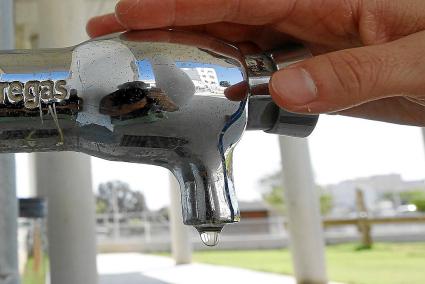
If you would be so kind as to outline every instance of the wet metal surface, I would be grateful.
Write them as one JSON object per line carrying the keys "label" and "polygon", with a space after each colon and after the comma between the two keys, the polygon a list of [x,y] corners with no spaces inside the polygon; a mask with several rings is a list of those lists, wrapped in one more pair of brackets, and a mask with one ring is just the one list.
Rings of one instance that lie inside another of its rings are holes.
{"label": "wet metal surface", "polygon": [[[232,175],[232,151],[245,129],[247,121],[247,103],[228,101],[224,94],[244,84],[253,90],[267,83],[271,75],[278,67],[271,54],[246,57],[234,46],[203,35],[173,31],[140,31],[111,35],[85,42],[72,48],[47,50],[0,52],[0,152],[76,151],[111,160],[151,164],[165,167],[172,171],[180,183],[184,224],[195,226],[201,232],[220,232],[224,224],[239,221],[239,215]],[[299,136],[307,135],[314,129],[314,124],[295,123]]]}

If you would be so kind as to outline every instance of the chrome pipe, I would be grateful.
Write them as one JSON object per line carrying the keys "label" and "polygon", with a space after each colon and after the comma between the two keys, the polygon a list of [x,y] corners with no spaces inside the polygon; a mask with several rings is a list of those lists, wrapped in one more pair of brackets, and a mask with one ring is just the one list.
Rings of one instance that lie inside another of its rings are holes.
{"label": "chrome pipe", "polygon": [[253,90],[267,83],[272,73],[278,69],[278,64],[273,58],[273,52],[254,56],[245,56],[235,46],[207,36],[184,32],[168,31],[137,31],[115,34],[91,40],[70,48],[42,50],[19,50],[0,52],[0,152],[78,151],[109,160],[150,164],[165,167],[172,171],[180,183],[183,218],[185,224],[195,226],[208,244],[215,244],[217,235],[225,224],[239,221],[240,216],[234,189],[232,170],[232,151],[247,126],[248,108],[248,98],[240,102],[233,102],[225,98],[225,92],[252,92],[250,107],[253,111],[251,122],[257,125],[253,128],[284,134],[287,127],[276,127],[276,125],[291,125],[290,135],[307,136],[313,129],[318,116],[308,116],[309,123],[304,123],[306,117],[292,114],[290,121],[283,121],[277,106],[273,105],[274,111],[264,107],[265,97],[268,104],[272,104],[270,96],[262,96],[261,100],[255,99]]}

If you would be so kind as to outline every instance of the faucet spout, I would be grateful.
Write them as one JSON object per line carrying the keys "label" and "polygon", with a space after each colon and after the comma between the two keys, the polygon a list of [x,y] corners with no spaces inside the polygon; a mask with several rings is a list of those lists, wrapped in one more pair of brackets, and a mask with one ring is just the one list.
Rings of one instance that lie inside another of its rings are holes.
{"label": "faucet spout", "polygon": [[225,167],[221,166],[214,169],[209,168],[204,164],[190,162],[183,164],[180,168],[172,170],[179,181],[181,190],[181,199],[183,220],[185,224],[194,226],[200,234],[203,242],[207,245],[212,246],[218,244],[218,235],[222,230],[225,224],[234,223],[240,221],[240,215],[235,192],[231,170],[232,165],[231,158],[232,154],[228,153],[225,159],[226,163]]}
{"label": "faucet spout", "polygon": [[211,151],[198,160],[183,161],[179,166],[174,168],[173,172],[180,184],[181,192],[181,199],[183,220],[185,224],[194,226],[198,231],[204,244],[211,246],[215,246],[219,240],[219,235],[225,224],[234,223],[240,221],[240,215],[234,186],[233,173],[233,154],[234,146],[241,134],[240,131],[244,126],[246,120],[245,113],[246,102],[244,100],[235,112],[228,118],[220,132],[216,147],[205,147]]}

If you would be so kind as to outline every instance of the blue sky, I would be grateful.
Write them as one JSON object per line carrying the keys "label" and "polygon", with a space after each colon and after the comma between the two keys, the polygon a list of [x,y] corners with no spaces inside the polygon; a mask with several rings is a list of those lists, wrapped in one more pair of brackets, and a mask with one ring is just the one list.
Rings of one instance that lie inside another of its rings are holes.
{"label": "blue sky", "polygon": [[0,80],[9,82],[11,81],[18,80],[16,81],[26,82],[30,80],[36,80],[40,81],[47,80],[60,80],[67,79],[69,76],[69,72],[48,72],[44,73],[33,73],[11,74],[0,74]]}
{"label": "blue sky", "polygon": [[[205,64],[190,62],[176,62],[176,66],[180,68],[199,68],[197,67],[206,68],[213,68],[216,70],[219,81],[228,81],[232,84],[235,84],[241,81],[243,77],[242,74],[238,68],[229,68],[223,67],[213,64]],[[139,74],[141,74],[141,80],[153,80],[154,76],[152,68],[149,60],[142,60],[137,63],[139,70]]]}
{"label": "blue sky", "polygon": [[[242,75],[238,68],[228,68],[219,66],[212,64],[205,64],[185,62],[177,62],[176,65],[180,68],[195,68],[199,67],[208,68],[212,68],[216,69],[219,82],[220,81],[228,81],[232,84],[239,83],[242,79]],[[37,80],[41,81],[46,80],[56,80],[67,79],[69,76],[69,72],[60,71],[60,72],[31,73],[13,74],[0,74],[0,81],[12,81],[17,80],[22,82],[26,82],[30,80]],[[137,62],[139,73],[142,75],[141,80],[153,80],[154,76],[152,68],[150,62],[147,60],[142,60]]]}

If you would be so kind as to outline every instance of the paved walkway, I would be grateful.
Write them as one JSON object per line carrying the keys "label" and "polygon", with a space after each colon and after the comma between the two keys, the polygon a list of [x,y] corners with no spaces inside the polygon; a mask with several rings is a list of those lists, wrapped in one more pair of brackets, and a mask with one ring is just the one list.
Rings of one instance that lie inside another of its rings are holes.
{"label": "paved walkway", "polygon": [[172,259],[165,257],[132,253],[124,254],[102,254],[98,255],[98,269],[100,276],[99,284],[202,284],[233,283],[256,284],[260,283],[275,284],[295,284],[294,278],[277,274],[258,272],[250,270],[220,266],[194,263],[194,264],[175,266]]}

